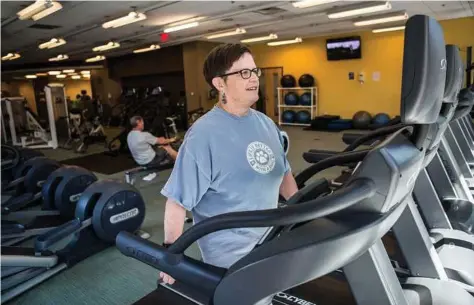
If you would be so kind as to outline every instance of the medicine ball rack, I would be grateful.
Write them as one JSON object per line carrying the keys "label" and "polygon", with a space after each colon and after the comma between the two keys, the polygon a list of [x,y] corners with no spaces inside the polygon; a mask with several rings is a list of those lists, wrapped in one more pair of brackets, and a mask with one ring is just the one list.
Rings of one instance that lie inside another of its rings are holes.
{"label": "medicine ball rack", "polygon": [[[282,114],[286,109],[301,110],[308,109],[311,115],[311,119],[318,115],[318,92],[317,87],[278,87],[278,120],[279,125],[304,126],[309,126],[312,124],[308,123],[309,124],[295,123],[283,122],[282,118]],[[285,94],[292,91],[301,95],[306,92],[311,92],[311,104],[306,106],[307,105],[289,105],[285,104]]]}

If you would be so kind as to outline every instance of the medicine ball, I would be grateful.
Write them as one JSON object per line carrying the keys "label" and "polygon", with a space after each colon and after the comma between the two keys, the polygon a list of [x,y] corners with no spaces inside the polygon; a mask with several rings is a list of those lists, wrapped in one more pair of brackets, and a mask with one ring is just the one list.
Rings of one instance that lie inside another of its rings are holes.
{"label": "medicine ball", "polygon": [[311,94],[310,92],[306,92],[301,95],[299,99],[300,105],[307,106],[311,106]]}
{"label": "medicine ball", "polygon": [[296,118],[296,114],[295,111],[291,110],[285,110],[282,114],[282,121],[285,123],[294,123]]}
{"label": "medicine ball", "polygon": [[299,111],[296,115],[296,122],[302,124],[309,124],[311,120],[311,117],[310,112],[303,110],[304,111]]}
{"label": "medicine ball", "polygon": [[356,129],[367,129],[369,126],[371,122],[372,118],[370,114],[366,111],[359,111],[355,113],[353,117],[353,127]]}
{"label": "medicine ball", "polygon": [[283,75],[281,79],[280,83],[282,87],[287,88],[296,87],[296,79],[292,75],[286,74],[288,75]]}
{"label": "medicine ball", "polygon": [[381,127],[387,125],[390,121],[390,116],[385,113],[379,113],[375,115],[372,121],[372,124],[376,127]]}
{"label": "medicine ball", "polygon": [[298,104],[299,98],[298,94],[297,94],[294,92],[288,92],[285,96],[284,100],[286,105],[291,105],[293,106]]}
{"label": "medicine ball", "polygon": [[298,83],[300,87],[313,87],[315,82],[314,78],[312,75],[308,74],[304,74],[299,78]]}

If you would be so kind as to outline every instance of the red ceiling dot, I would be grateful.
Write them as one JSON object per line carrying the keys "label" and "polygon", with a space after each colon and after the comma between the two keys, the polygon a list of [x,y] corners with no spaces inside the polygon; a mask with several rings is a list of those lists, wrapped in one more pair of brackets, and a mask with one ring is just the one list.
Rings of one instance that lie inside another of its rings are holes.
{"label": "red ceiling dot", "polygon": [[165,42],[168,41],[169,37],[169,34],[167,33],[164,33],[160,34],[160,36],[161,42]]}

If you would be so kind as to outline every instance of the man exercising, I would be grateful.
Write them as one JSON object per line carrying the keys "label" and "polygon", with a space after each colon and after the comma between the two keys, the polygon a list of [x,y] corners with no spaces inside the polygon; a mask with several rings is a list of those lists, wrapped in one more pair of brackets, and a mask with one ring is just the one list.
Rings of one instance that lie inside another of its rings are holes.
{"label": "man exercising", "polygon": [[177,155],[177,151],[172,148],[169,144],[175,141],[175,138],[170,139],[166,139],[163,137],[156,137],[148,132],[144,132],[144,122],[142,117],[138,116],[134,116],[130,119],[130,123],[133,129],[129,133],[127,137],[127,143],[130,151],[134,159],[138,164],[147,166],[154,165],[158,165],[163,161],[163,157],[156,153],[152,146],[153,145],[158,145],[165,150],[172,159],[176,161]]}

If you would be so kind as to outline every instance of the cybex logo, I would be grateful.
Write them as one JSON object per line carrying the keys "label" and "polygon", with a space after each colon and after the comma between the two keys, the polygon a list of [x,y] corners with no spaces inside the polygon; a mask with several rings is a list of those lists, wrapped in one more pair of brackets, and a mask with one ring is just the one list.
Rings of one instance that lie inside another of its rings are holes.
{"label": "cybex logo", "polygon": [[75,202],[79,200],[79,199],[82,194],[83,193],[77,193],[79,194],[72,195],[69,197],[69,201],[71,202]]}
{"label": "cybex logo", "polygon": [[157,265],[159,261],[156,257],[145,252],[140,250],[133,247],[127,247],[128,252],[134,257],[141,261],[145,262],[151,265]]}
{"label": "cybex logo", "polygon": [[283,299],[287,301],[289,301],[292,303],[284,303],[289,305],[291,305],[289,304],[306,305],[316,305],[316,304],[305,300],[291,295],[286,294],[286,293],[281,292],[277,294],[276,297],[279,298]]}
{"label": "cybex logo", "polygon": [[110,222],[113,224],[115,224],[126,220],[134,217],[138,215],[139,213],[138,207],[133,209],[129,210],[121,213],[119,214],[114,215],[110,217]]}
{"label": "cybex logo", "polygon": [[442,59],[441,62],[441,70],[446,70],[447,64],[447,63],[446,59]]}

